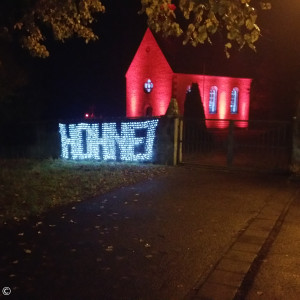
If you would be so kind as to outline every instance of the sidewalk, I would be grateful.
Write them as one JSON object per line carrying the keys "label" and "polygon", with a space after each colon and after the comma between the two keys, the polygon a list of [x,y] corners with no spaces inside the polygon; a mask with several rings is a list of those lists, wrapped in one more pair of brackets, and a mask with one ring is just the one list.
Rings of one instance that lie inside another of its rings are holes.
{"label": "sidewalk", "polygon": [[278,235],[271,246],[265,257],[262,258],[261,265],[253,283],[252,287],[247,296],[246,300],[254,300],[258,299],[262,300],[275,299],[281,299],[298,300],[300,296],[300,194],[298,193],[297,197],[291,204],[284,219]]}
{"label": "sidewalk", "polygon": [[[299,191],[289,196],[285,195],[277,195],[274,201],[268,201],[255,218],[250,223],[232,245],[225,254],[217,263],[214,268],[202,284],[195,288],[186,299],[199,300],[221,300],[266,299],[299,299],[300,283],[300,274],[299,270],[300,258],[299,250],[300,242],[300,229],[296,227],[300,224],[300,204],[298,199]],[[287,242],[290,243],[290,252],[294,254],[290,259],[290,264],[295,264],[289,270],[293,274],[283,274],[282,268],[285,264],[283,257],[287,252],[285,246]],[[276,252],[278,247],[285,249],[281,255],[273,258],[273,262],[272,267],[268,266],[260,269],[261,264],[268,261],[272,254],[269,254],[270,249]],[[293,219],[294,226],[285,231],[281,231],[281,226],[286,227],[289,220]],[[286,216],[291,209],[293,214],[290,213]],[[277,239],[278,233],[281,240]],[[289,237],[286,236],[288,230]],[[298,282],[293,279],[298,278]],[[294,209],[298,206],[298,210]],[[262,292],[266,289],[266,293]],[[293,284],[291,287],[291,280]]]}
{"label": "sidewalk", "polygon": [[[281,213],[295,196],[297,186],[288,182],[284,177],[261,174],[207,170],[190,167],[171,168],[168,174],[158,178],[120,189],[99,197],[53,211],[35,220],[15,226],[10,224],[0,230],[2,247],[0,251],[0,286],[13,289],[9,299],[47,299],[132,300],[233,299],[235,294]],[[257,285],[249,292],[255,295],[262,290],[265,296],[268,290]],[[210,294],[216,290],[218,294]]]}

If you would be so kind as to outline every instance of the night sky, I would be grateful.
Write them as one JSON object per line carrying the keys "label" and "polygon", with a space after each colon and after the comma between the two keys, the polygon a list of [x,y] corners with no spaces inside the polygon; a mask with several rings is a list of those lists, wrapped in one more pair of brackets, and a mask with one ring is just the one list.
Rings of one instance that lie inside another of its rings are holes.
{"label": "night sky", "polygon": [[137,14],[140,8],[140,1],[134,1],[121,1],[117,3],[113,1],[104,2],[106,7],[106,13],[99,15],[98,21],[93,27],[100,40],[86,44],[82,40],[76,39],[61,44],[53,43],[49,47],[50,57],[46,59],[34,59],[34,75],[39,82],[39,86],[46,98],[47,106],[47,114],[54,116],[73,118],[81,117],[91,106],[95,107],[96,116],[125,116],[126,100],[125,74],[147,27],[145,17]]}
{"label": "night sky", "polygon": [[[79,118],[94,105],[96,116],[125,116],[126,95],[125,84],[125,74],[146,30],[146,21],[145,16],[141,16],[137,13],[140,8],[140,0],[130,1],[103,1],[106,7],[106,13],[99,15],[98,21],[93,27],[100,39],[87,45],[81,40],[75,39],[62,44],[49,42],[50,57],[46,59],[29,58],[32,79],[31,84],[36,94],[40,95],[44,118]],[[266,12],[262,12],[259,19],[262,30],[262,37],[257,45],[258,54],[253,56],[252,65],[257,63],[258,69],[270,68],[270,73],[278,77],[273,83],[276,89],[279,85],[280,93],[284,93],[285,85],[291,84],[287,88],[290,92],[295,85],[295,74],[300,75],[300,57],[299,53],[300,43],[300,0],[281,1],[273,0],[273,10]],[[260,77],[258,70],[255,75],[252,68],[251,74],[249,68],[249,77],[255,76]],[[247,56],[248,51],[242,50],[241,55]]]}

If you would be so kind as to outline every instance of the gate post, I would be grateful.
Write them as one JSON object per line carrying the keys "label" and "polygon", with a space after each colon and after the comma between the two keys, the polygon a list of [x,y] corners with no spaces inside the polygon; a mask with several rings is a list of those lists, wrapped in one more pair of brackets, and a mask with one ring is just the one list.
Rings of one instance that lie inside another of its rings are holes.
{"label": "gate post", "polygon": [[179,131],[177,145],[178,143],[178,161],[176,162],[181,163],[182,163],[182,156],[183,158],[182,154],[183,140],[183,120],[182,118],[178,118],[179,124]]}
{"label": "gate post", "polygon": [[182,121],[179,117],[179,112],[177,100],[173,97],[170,102],[165,116],[161,117],[158,131],[157,146],[157,157],[156,161],[161,164],[176,165],[182,161]]}
{"label": "gate post", "polygon": [[292,162],[292,166],[293,172],[300,174],[300,120],[295,117],[293,119],[293,135]]}
{"label": "gate post", "polygon": [[165,116],[161,117],[158,128],[157,133],[156,159],[155,161],[160,164],[172,165],[176,165],[181,162],[181,158],[182,148],[180,141],[180,137],[182,130],[181,131],[182,124],[181,126],[182,121],[177,117],[169,117]]}
{"label": "gate post", "polygon": [[227,152],[227,166],[230,167],[232,166],[232,164],[234,156],[234,135],[233,137],[234,129],[234,121],[232,120],[230,120],[229,123],[228,141]]}
{"label": "gate post", "polygon": [[179,144],[179,118],[177,117],[173,119],[174,123],[174,131],[173,148],[173,158],[172,165],[177,165],[178,161],[178,156],[179,150],[178,152],[179,146],[178,148]]}

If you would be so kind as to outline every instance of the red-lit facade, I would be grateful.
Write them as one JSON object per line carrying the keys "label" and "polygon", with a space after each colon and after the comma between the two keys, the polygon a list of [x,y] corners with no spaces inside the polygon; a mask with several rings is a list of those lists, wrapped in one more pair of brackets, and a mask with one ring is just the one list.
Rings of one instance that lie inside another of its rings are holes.
{"label": "red-lit facade", "polygon": [[[204,108],[206,119],[217,119],[248,120],[249,114],[250,91],[251,79],[214,76],[194,74],[175,73],[164,55],[151,31],[147,29],[142,41],[132,61],[126,74],[126,113],[127,117],[140,117],[150,115],[157,116],[161,116],[165,114],[169,104],[171,97],[176,97],[179,107],[180,113],[183,114],[184,110],[184,103],[189,86],[193,83],[198,83],[198,85]],[[228,122],[207,122],[208,127],[227,127]],[[247,127],[247,122],[239,122],[237,125],[241,127]]]}

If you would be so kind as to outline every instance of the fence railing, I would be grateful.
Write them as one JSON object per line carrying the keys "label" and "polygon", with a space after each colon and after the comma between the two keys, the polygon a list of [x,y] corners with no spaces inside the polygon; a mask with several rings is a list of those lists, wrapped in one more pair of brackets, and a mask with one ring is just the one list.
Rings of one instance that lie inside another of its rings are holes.
{"label": "fence railing", "polygon": [[[277,121],[203,120],[164,117],[159,119],[155,135],[153,157],[150,161],[166,164],[174,164],[181,162],[212,166],[220,166],[228,168],[237,168],[279,170],[288,170],[291,162],[292,150],[292,122]],[[0,158],[58,158],[62,156],[61,139],[59,131],[58,121],[48,121],[39,123],[16,123],[0,126]],[[109,119],[74,120],[63,121],[67,124],[83,122],[92,124],[93,123],[114,122],[118,123],[150,120],[149,118],[135,119],[117,118]],[[146,149],[142,144],[137,151],[144,151]],[[141,139],[146,131],[140,130],[139,132]]]}
{"label": "fence railing", "polygon": [[[290,164],[292,149],[292,123],[281,121],[262,121],[208,120],[183,120],[182,158],[183,162],[194,163],[204,165],[258,169],[287,170]],[[214,124],[214,127],[211,126],[207,127],[206,124]],[[241,128],[241,122],[243,122],[243,126]]]}

